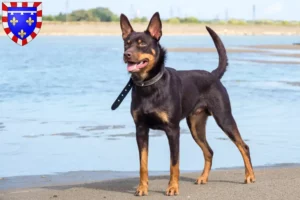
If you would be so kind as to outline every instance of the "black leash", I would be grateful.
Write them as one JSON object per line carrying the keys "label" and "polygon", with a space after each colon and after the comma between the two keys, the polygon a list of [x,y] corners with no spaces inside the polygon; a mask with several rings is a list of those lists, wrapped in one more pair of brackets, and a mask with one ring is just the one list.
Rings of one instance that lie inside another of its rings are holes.
{"label": "black leash", "polygon": [[133,82],[131,78],[130,78],[129,82],[126,85],[118,97],[113,104],[112,103],[111,109],[114,110],[117,108],[118,108],[118,107],[127,95],[131,89],[133,85]]}

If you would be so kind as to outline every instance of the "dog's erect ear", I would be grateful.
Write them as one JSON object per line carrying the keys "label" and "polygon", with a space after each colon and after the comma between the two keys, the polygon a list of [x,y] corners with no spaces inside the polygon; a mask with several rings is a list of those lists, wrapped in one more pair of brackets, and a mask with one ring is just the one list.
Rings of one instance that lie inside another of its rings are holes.
{"label": "dog's erect ear", "polygon": [[158,12],[156,12],[152,17],[149,23],[147,30],[153,38],[154,38],[159,41],[160,37],[161,39],[162,33],[162,24],[160,18],[160,16]]}
{"label": "dog's erect ear", "polygon": [[123,14],[121,14],[120,19],[120,27],[121,25],[122,35],[123,39],[127,38],[129,34],[133,32],[134,31],[127,17]]}

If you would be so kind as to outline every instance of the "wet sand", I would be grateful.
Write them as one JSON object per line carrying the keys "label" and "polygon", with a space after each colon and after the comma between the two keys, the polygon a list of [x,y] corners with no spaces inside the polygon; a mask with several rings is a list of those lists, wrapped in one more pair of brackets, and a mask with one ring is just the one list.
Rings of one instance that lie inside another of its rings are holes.
{"label": "wet sand", "polygon": [[[274,53],[272,54],[276,56],[283,56],[300,57],[300,45],[296,45],[292,44],[288,45],[289,44],[283,45],[272,44],[270,45],[258,45],[246,46],[242,46],[239,48],[226,48],[226,51],[229,53],[272,53],[270,50],[296,50],[294,51],[298,53]],[[196,48],[194,47],[190,48],[186,47],[182,47],[180,48],[168,48],[169,53],[170,52],[200,52],[205,53],[216,52],[216,48],[200,48],[202,47]]]}
{"label": "wet sand", "polygon": [[[266,56],[285,57],[296,58],[300,58],[300,45],[296,45],[292,44],[288,45],[279,45],[273,44],[275,45],[262,45],[244,46],[240,48],[226,48],[227,53],[248,53],[263,54]],[[195,53],[207,53],[216,52],[218,51],[214,48],[188,48],[182,47],[184,48],[168,48],[167,50],[170,52],[183,52],[188,53],[186,52]],[[286,60],[280,61],[253,59],[236,59],[234,60],[260,63],[281,64],[295,65],[299,65],[300,61],[290,61]],[[292,50],[295,52],[293,53],[277,53],[270,51],[272,50]]]}
{"label": "wet sand", "polygon": [[300,54],[278,54],[276,53],[271,55],[276,56],[287,57],[300,58]]}
{"label": "wet sand", "polygon": [[232,60],[243,61],[249,62],[260,63],[279,64],[293,65],[300,66],[300,61],[278,61],[266,60],[250,59],[234,59]]}
{"label": "wet sand", "polygon": [[[284,167],[280,168],[265,168],[255,169],[257,183],[249,184],[243,184],[244,169],[227,169],[212,171],[209,182],[205,185],[194,185],[193,182],[200,173],[182,173],[180,179],[180,194],[172,199],[213,199],[215,200],[220,199],[224,200],[241,199],[246,200],[263,199],[282,200],[282,199],[291,200],[300,199],[300,167]],[[133,194],[138,183],[138,178],[128,178],[124,179],[92,182],[94,181],[77,182],[61,185],[49,185],[43,188],[23,189],[19,189],[0,191],[0,200],[31,200],[35,199],[42,200],[52,199],[67,200],[80,200],[85,199],[92,200],[107,199],[112,200],[114,199],[121,200],[138,199]],[[142,199],[153,199],[157,200],[169,198],[164,195],[164,191],[167,186],[169,177],[166,175],[161,176],[151,176],[149,183],[149,196]],[[0,180],[2,185],[4,180]]]}
{"label": "wet sand", "polygon": [[[112,22],[108,23],[102,22],[70,22],[66,23],[52,22],[43,22],[41,30],[39,34],[42,35],[76,35],[80,36],[95,35],[121,35],[119,22]],[[221,35],[300,35],[300,26],[291,26],[269,25],[208,25]],[[205,24],[173,24],[163,23],[163,35],[207,35],[207,32],[205,28]],[[144,31],[149,23],[133,23],[133,26],[136,31]],[[1,28],[0,35],[5,35],[4,30]]]}
{"label": "wet sand", "polygon": [[[216,48],[167,48],[168,52],[192,52],[209,53],[218,51],[216,49]],[[226,48],[226,51],[229,53],[268,53],[268,51],[266,50],[256,49],[252,48],[254,49],[247,48],[249,49],[243,48]]]}
{"label": "wet sand", "polygon": [[300,50],[300,45],[293,45],[295,44],[287,45],[281,45],[273,44],[271,45],[260,45],[246,46],[244,47],[259,49],[266,49],[281,50]]}

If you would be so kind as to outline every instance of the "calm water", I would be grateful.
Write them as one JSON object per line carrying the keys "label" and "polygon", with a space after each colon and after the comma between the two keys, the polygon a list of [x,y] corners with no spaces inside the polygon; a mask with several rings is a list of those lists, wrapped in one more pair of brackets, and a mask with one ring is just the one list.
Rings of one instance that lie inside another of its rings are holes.
{"label": "calm water", "polygon": [[[58,172],[85,170],[101,170],[134,171],[139,170],[137,146],[134,135],[134,124],[129,112],[130,102],[130,94],[116,111],[110,111],[111,105],[129,78],[126,68],[122,61],[122,37],[43,37],[39,36],[27,46],[21,48],[6,37],[0,37],[0,177],[24,175],[47,174]],[[276,60],[297,60],[296,58],[274,57],[262,54],[232,53],[229,57],[229,68],[222,80],[230,95],[234,115],[242,135],[251,148],[252,160],[254,166],[282,163],[300,163],[300,102],[300,65],[293,65],[255,63],[237,60],[242,59]],[[212,168],[242,166],[243,162],[238,150],[217,126],[214,120],[210,117],[207,128],[207,138],[215,154]],[[210,71],[217,67],[218,57],[216,53],[169,53],[167,65],[179,69],[204,69]],[[202,170],[203,164],[202,152],[193,140],[187,129],[186,121],[181,121],[181,161],[180,166],[182,170]],[[150,140],[149,171],[164,171],[169,169],[169,149],[167,139],[162,132],[152,131]],[[244,45],[269,44],[289,44],[299,41],[298,37],[276,36],[272,37],[244,36],[222,36],[226,47],[238,47]],[[212,39],[205,36],[193,37],[163,37],[161,43],[167,47],[213,47]]]}

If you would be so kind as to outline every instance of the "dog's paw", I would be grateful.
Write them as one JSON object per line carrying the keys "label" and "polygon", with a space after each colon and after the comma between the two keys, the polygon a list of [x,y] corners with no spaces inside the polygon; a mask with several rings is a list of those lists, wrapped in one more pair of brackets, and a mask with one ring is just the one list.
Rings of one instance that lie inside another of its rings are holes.
{"label": "dog's paw", "polygon": [[148,186],[143,185],[139,185],[137,189],[136,188],[135,196],[147,196],[148,194]]}
{"label": "dog's paw", "polygon": [[178,184],[170,184],[167,189],[166,191],[166,195],[169,196],[179,195],[179,188]]}
{"label": "dog's paw", "polygon": [[254,183],[256,180],[254,174],[250,175],[246,175],[245,178],[244,182],[245,184]]}
{"label": "dog's paw", "polygon": [[199,185],[200,184],[206,184],[208,180],[208,177],[206,176],[201,175],[195,182],[195,184]]}

